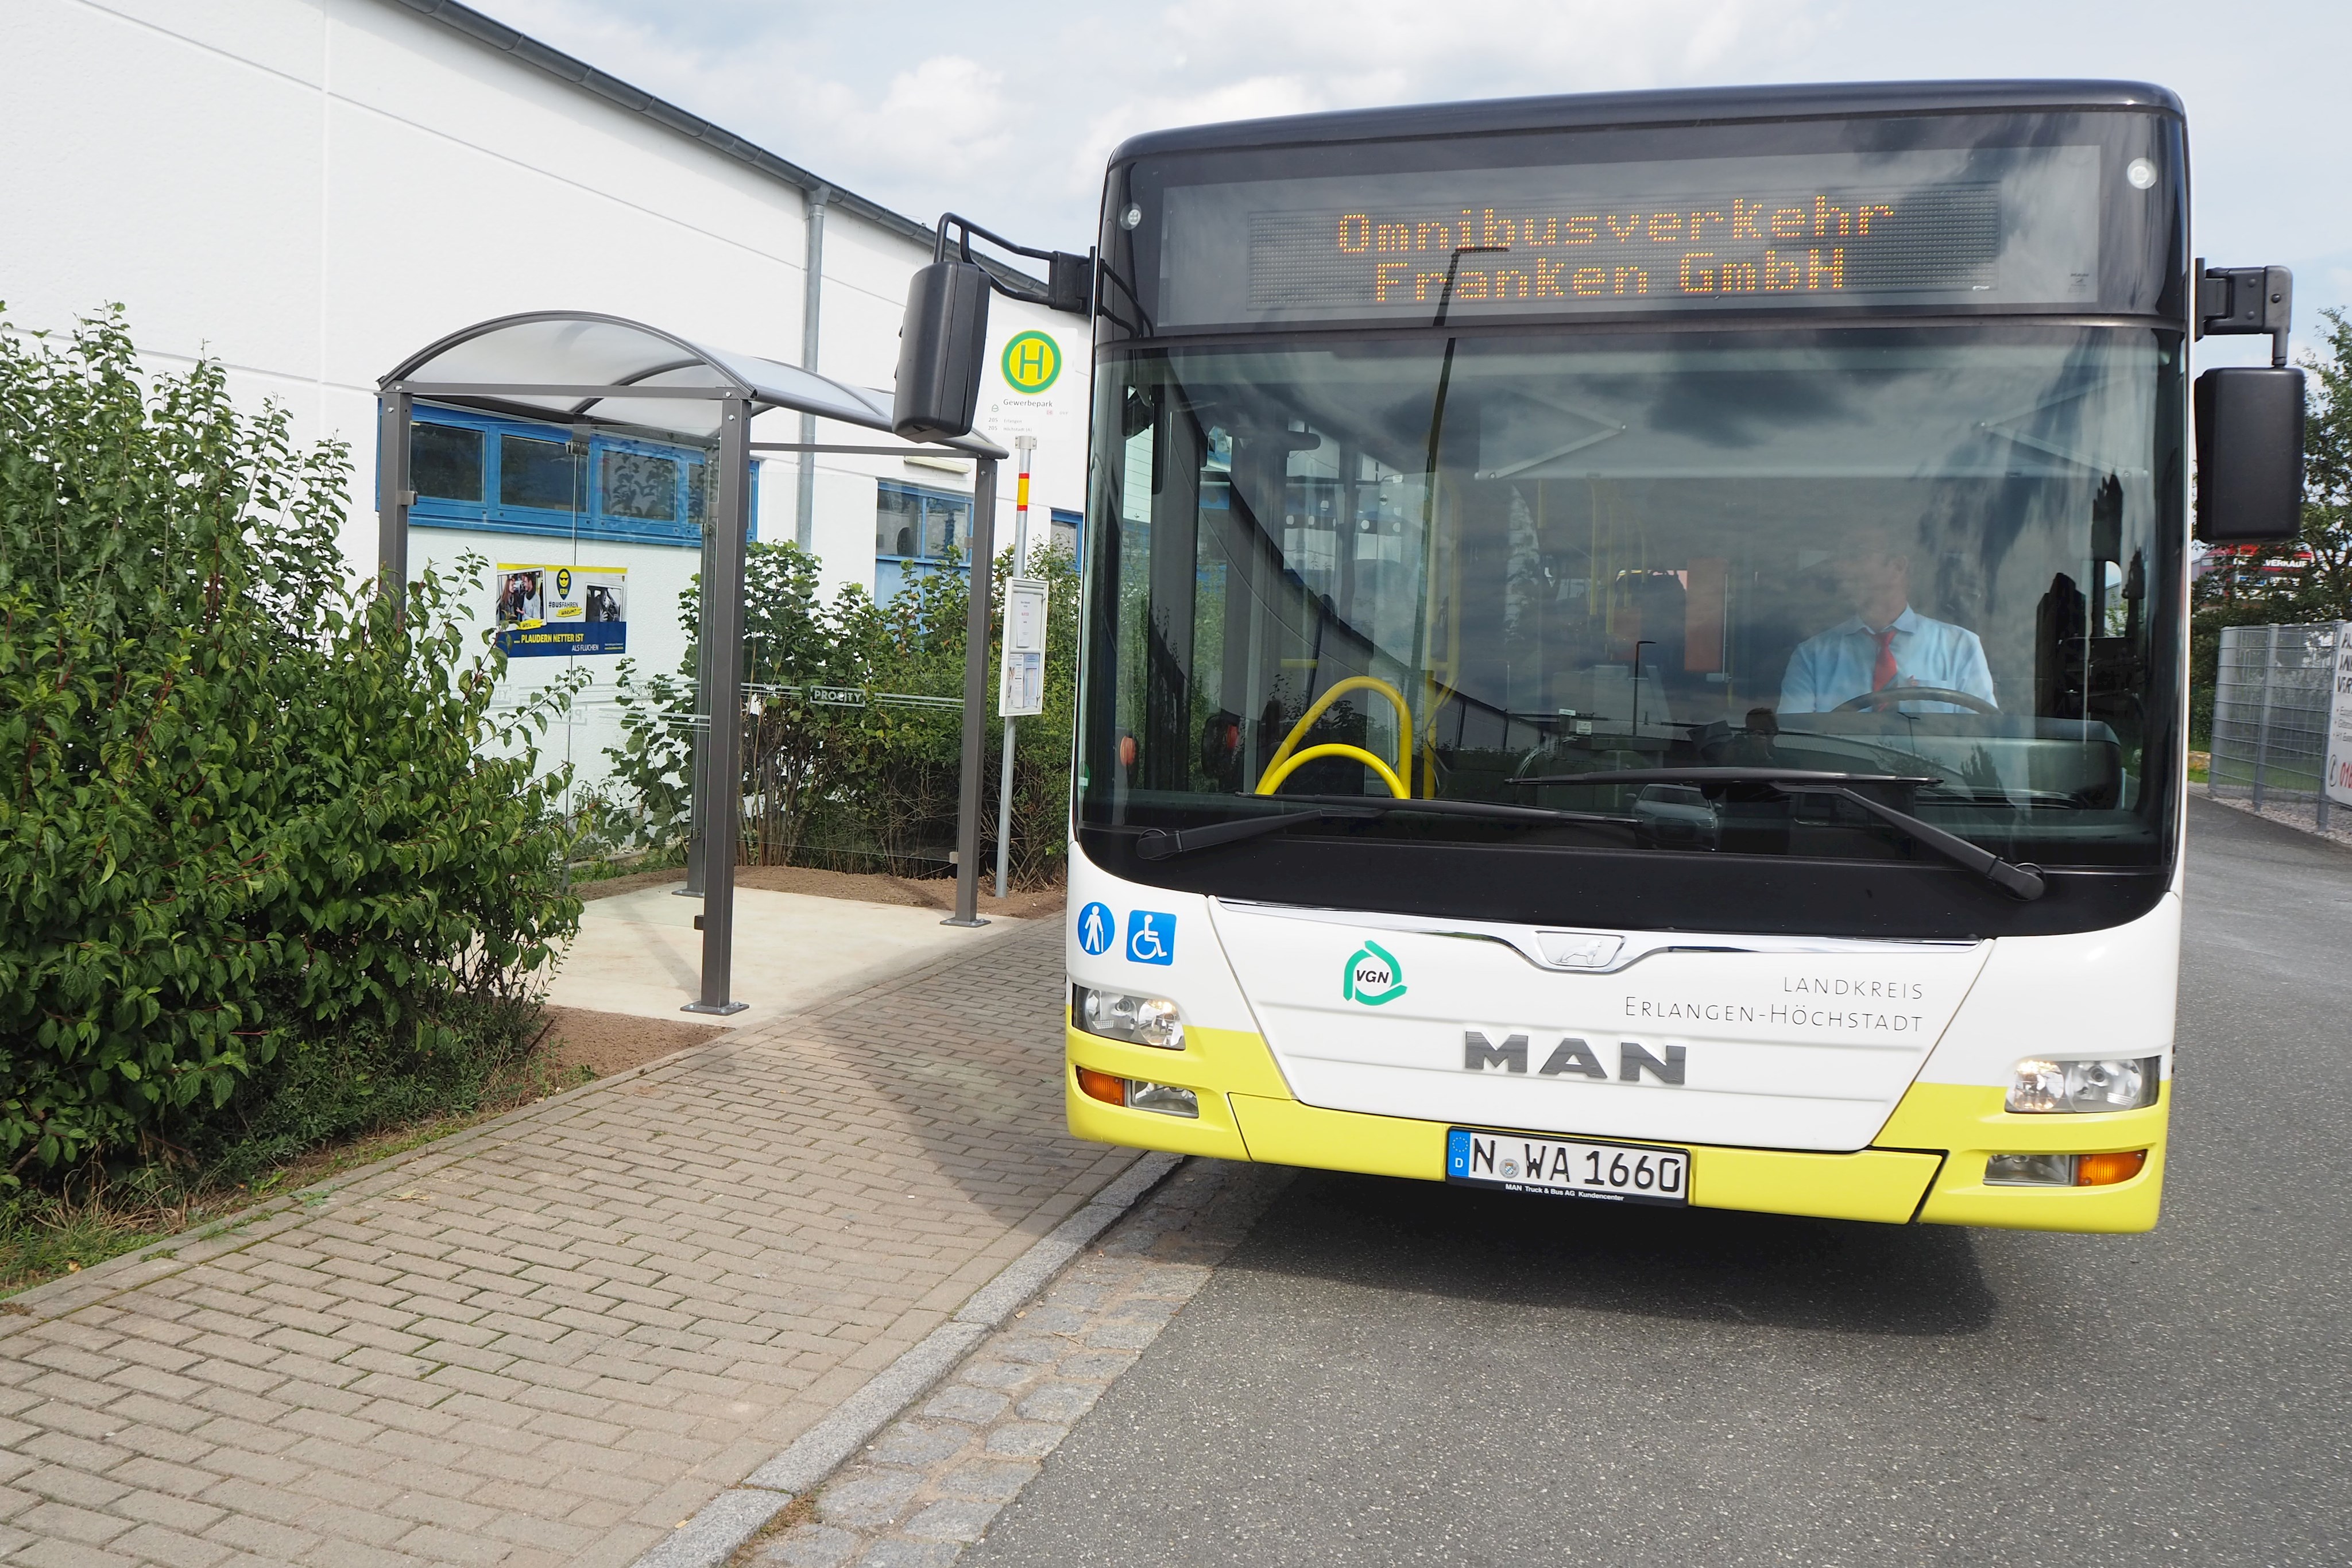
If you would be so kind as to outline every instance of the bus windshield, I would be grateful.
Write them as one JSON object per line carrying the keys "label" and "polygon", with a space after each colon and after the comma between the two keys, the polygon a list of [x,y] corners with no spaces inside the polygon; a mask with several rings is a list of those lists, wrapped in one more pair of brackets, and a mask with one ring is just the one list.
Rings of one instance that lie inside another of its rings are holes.
{"label": "bus windshield", "polygon": [[1574,332],[1548,328],[1255,339],[1250,344],[1129,350],[1100,366],[1080,825],[1183,826],[1280,811],[1282,796],[1379,796],[1560,808],[1554,825],[1405,812],[1297,831],[1448,841],[1842,858],[1911,857],[1916,845],[1852,803],[1689,770],[1818,770],[1892,781],[1889,803],[2000,854],[2048,865],[2154,867],[2168,862],[2176,757],[2179,533],[2181,341],[2158,329],[1979,322],[1969,325]]}

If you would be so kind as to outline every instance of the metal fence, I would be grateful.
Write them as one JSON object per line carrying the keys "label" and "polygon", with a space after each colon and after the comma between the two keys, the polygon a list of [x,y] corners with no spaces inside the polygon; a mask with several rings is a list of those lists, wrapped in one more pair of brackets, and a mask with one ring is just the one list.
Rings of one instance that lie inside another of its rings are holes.
{"label": "metal fence", "polygon": [[2268,804],[2311,809],[2321,830],[2329,827],[2330,807],[2321,783],[2325,768],[2339,622],[2230,627],[2221,632],[2211,733],[2209,785],[2211,794],[2248,798],[2258,810]]}

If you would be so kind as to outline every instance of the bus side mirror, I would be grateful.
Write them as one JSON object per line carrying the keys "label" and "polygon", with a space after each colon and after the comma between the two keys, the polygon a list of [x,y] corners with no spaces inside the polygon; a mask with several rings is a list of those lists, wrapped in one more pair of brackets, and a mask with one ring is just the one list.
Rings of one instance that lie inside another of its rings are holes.
{"label": "bus side mirror", "polygon": [[969,262],[941,259],[920,268],[911,279],[904,314],[893,407],[893,432],[915,443],[948,440],[968,434],[973,425],[985,355],[990,280],[983,267]]}
{"label": "bus side mirror", "polygon": [[2208,370],[2193,384],[2197,457],[2197,538],[2213,544],[2270,542],[2295,538],[2300,533],[2304,466],[2305,375],[2299,368],[2233,367]]}

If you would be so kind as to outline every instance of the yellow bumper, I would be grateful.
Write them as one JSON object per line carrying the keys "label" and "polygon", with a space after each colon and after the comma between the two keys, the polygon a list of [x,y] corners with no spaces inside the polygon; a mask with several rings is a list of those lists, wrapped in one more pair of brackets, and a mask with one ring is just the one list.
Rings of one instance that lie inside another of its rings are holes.
{"label": "yellow bumper", "polygon": [[[1846,1155],[1692,1145],[1691,1201],[1695,1206],[1891,1223],[1921,1222],[2072,1231],[2135,1232],[2155,1226],[2160,1202],[2170,1084],[2153,1108],[2100,1115],[2019,1115],[2004,1112],[2000,1087],[1914,1083],[1870,1148]],[[1444,1180],[1446,1124],[1306,1106],[1291,1095],[1261,1036],[1235,1031],[1188,1029],[1184,1051],[1166,1051],[1103,1039],[1071,1028],[1066,1030],[1066,1108],[1072,1134],[1093,1141],[1228,1158],[1428,1180]],[[2130,1180],[2096,1188],[1988,1186],[1983,1180],[1988,1157],[1994,1153],[2092,1153],[2147,1149],[2147,1166]],[[1075,1070],[1080,1068],[1192,1089],[1200,1099],[1198,1120],[1105,1103],[1079,1092]]]}

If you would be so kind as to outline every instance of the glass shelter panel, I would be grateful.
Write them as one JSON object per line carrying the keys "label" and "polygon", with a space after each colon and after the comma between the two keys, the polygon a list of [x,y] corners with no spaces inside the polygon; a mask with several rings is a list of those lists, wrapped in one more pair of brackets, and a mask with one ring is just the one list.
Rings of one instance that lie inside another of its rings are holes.
{"label": "glass shelter panel", "polygon": [[679,498],[679,464],[671,458],[631,451],[607,450],[602,454],[600,481],[605,511],[631,518],[667,521],[677,517]]}

